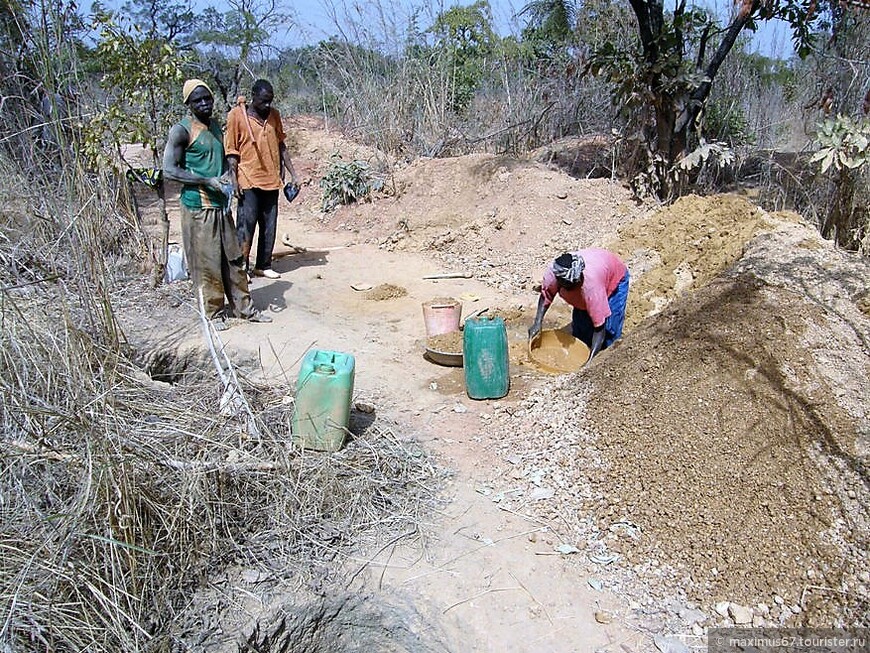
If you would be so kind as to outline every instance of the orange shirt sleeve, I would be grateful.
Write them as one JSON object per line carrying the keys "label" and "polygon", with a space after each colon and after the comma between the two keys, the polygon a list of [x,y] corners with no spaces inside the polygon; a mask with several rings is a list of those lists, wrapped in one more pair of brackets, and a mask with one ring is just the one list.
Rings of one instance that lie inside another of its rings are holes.
{"label": "orange shirt sleeve", "polygon": [[236,105],[228,114],[226,130],[224,140],[225,154],[240,157],[241,137],[241,129],[245,128],[241,121],[243,118],[240,107]]}

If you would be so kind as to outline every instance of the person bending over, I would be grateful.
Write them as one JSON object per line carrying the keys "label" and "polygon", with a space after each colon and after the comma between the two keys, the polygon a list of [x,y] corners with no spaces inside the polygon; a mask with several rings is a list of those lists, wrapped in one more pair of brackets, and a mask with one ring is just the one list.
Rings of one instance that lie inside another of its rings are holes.
{"label": "person bending over", "polygon": [[557,295],[573,307],[572,318],[572,334],[590,348],[590,360],[603,349],[608,347],[622,335],[629,284],[629,273],[623,261],[615,254],[605,249],[591,248],[561,254],[545,268],[535,319],[529,330],[530,341],[541,332],[544,315]]}

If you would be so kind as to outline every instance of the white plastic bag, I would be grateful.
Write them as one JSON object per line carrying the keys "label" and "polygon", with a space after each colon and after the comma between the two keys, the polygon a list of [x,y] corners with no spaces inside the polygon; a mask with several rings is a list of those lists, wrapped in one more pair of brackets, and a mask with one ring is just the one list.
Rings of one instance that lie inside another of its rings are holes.
{"label": "white plastic bag", "polygon": [[178,245],[172,245],[168,247],[165,275],[166,284],[171,282],[187,280],[189,276],[182,247]]}

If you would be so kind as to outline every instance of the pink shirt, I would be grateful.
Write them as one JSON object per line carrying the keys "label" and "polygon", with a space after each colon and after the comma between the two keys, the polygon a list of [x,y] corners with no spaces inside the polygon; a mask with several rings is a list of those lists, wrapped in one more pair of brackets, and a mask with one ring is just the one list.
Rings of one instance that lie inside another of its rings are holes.
{"label": "pink shirt", "polygon": [[587,311],[594,327],[600,327],[611,314],[608,298],[615,290],[626,274],[626,267],[619,257],[606,249],[592,248],[579,250],[572,253],[581,255],[585,262],[585,266],[582,286],[571,289],[559,288],[550,263],[544,272],[541,293],[546,307],[550,306],[557,293],[569,304],[578,309]]}

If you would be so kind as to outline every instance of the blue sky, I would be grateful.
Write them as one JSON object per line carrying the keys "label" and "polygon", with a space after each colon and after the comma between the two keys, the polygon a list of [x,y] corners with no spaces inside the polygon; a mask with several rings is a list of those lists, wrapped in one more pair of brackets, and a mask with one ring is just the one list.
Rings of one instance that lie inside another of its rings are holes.
{"label": "blue sky", "polygon": [[[290,0],[292,9],[298,20],[298,27],[292,29],[288,37],[292,43],[316,42],[337,32],[336,24],[369,24],[373,31],[387,28],[389,23],[400,27],[406,25],[413,7],[422,8],[421,24],[426,24],[426,17],[431,18],[442,9],[458,4],[471,4],[472,0],[425,2],[417,0],[326,0]],[[753,46],[759,51],[769,56],[789,57],[793,53],[787,24],[780,21],[762,22],[758,31],[753,38]],[[503,35],[518,31],[520,26],[515,16],[529,0],[489,0],[497,30]],[[701,3],[723,15],[727,14],[735,5],[729,0]]]}
{"label": "blue sky", "polygon": [[[420,0],[281,0],[296,18],[296,23],[283,33],[275,34],[276,45],[300,45],[314,43],[338,33],[340,29],[364,29],[366,37],[371,40],[389,40],[390,34],[406,27],[415,7],[421,13],[419,23],[423,28],[430,24],[439,11],[457,4],[470,5],[474,0],[437,0],[431,3]],[[763,54],[787,58],[793,54],[787,25],[778,21],[762,22],[758,32],[753,38],[753,46]],[[497,31],[503,35],[520,32],[521,22],[515,16],[529,0],[489,0]],[[698,4],[702,4],[722,15],[727,15],[734,7],[733,0],[699,0]],[[196,8],[214,7],[220,10],[229,7],[227,2],[207,2],[203,0],[192,0]],[[124,0],[105,0],[108,6],[120,6]],[[361,42],[359,35],[345,33],[348,38]]]}

